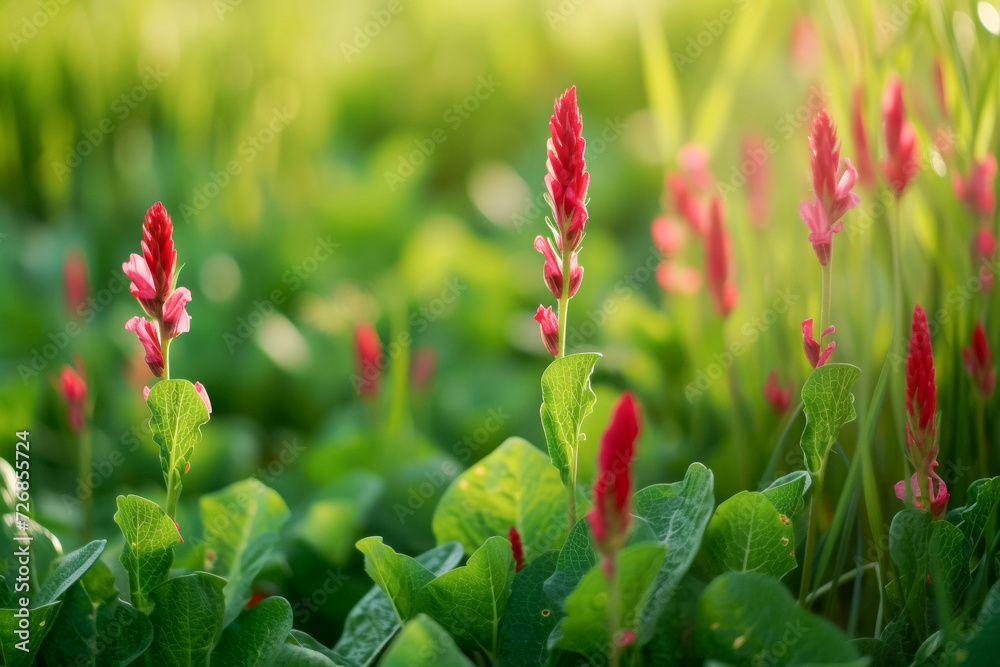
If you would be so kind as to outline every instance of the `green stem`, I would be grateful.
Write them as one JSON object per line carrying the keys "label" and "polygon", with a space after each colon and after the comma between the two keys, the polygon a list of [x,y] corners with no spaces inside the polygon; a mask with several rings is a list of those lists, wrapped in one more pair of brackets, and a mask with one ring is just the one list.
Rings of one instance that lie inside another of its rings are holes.
{"label": "green stem", "polygon": [[181,487],[175,469],[172,467],[168,477],[168,492],[166,512],[170,519],[176,522],[176,515]]}
{"label": "green stem", "polygon": [[[829,581],[816,589],[813,593],[809,595],[807,603],[811,605],[815,600],[824,595],[834,588],[839,588],[839,586],[853,580],[857,575],[860,569],[856,568],[847,572],[840,576],[837,582]],[[870,562],[862,565],[860,571],[862,572],[876,568],[878,566],[877,562]]]}
{"label": "green stem", "polygon": [[609,667],[618,667],[620,656],[620,648],[617,636],[619,632],[618,621],[620,610],[618,583],[618,569],[613,557],[609,558],[611,573],[607,578],[607,614],[609,637]]}
{"label": "green stem", "polygon": [[977,401],[977,427],[978,449],[978,455],[980,463],[981,478],[989,478],[988,451],[986,437],[985,421],[984,400],[980,397]]}
{"label": "green stem", "polygon": [[161,346],[162,357],[163,356],[164,365],[162,378],[165,380],[170,380],[169,350],[171,339],[163,340],[163,328],[161,324],[160,330]]}
{"label": "green stem", "polygon": [[563,238],[563,250],[561,253],[561,270],[563,279],[562,292],[558,304],[558,341],[559,353],[556,359],[565,356],[565,351],[567,328],[568,305],[570,297],[569,293],[570,289],[570,269],[572,253],[569,249],[565,238]]}
{"label": "green stem", "polygon": [[824,334],[830,323],[830,315],[832,296],[832,242],[830,248],[830,258],[826,265],[822,265],[822,294],[819,335],[818,339],[820,352],[822,355]]}
{"label": "green stem", "polygon": [[576,525],[576,500],[575,496],[577,471],[576,466],[577,456],[574,452],[571,464],[571,477],[570,482],[567,486],[567,530],[571,530]]}
{"label": "green stem", "polygon": [[79,437],[79,463],[80,489],[84,492],[83,503],[83,532],[84,542],[89,542],[92,536],[93,508],[93,494],[94,490],[90,484],[92,461],[91,435],[89,426],[85,426]]}
{"label": "green stem", "polygon": [[813,559],[820,515],[826,462],[826,457],[824,457],[819,471],[816,476],[813,492],[810,498],[809,509],[809,518],[807,528],[807,539],[804,551],[802,573],[799,594],[799,605],[805,609],[807,598],[811,584]]}

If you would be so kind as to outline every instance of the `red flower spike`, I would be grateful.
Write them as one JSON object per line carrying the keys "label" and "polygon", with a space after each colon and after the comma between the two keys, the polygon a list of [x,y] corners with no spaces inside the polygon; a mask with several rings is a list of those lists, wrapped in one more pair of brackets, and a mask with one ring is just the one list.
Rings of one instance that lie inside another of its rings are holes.
{"label": "red flower spike", "polygon": [[191,301],[191,293],[187,288],[179,287],[171,293],[164,303],[162,309],[163,335],[165,339],[170,339],[189,331],[190,317],[186,310],[186,304]]}
{"label": "red flower spike", "polygon": [[86,259],[82,252],[77,249],[72,249],[65,257],[63,266],[64,290],[64,299],[66,308],[71,317],[80,317],[86,305],[89,297],[89,286],[88,271]]}
{"label": "red flower spike", "polygon": [[79,436],[85,426],[86,416],[87,387],[85,382],[82,362],[78,360],[79,372],[71,366],[64,365],[61,372],[59,387],[61,396],[66,405],[68,422],[71,429]]}
{"label": "red flower spike", "polygon": [[377,396],[379,392],[381,368],[380,361],[382,354],[382,346],[376,330],[372,324],[366,321],[357,323],[354,333],[355,353],[355,384],[357,389],[362,396],[369,397]]}
{"label": "red flower spike", "polygon": [[[807,358],[814,369],[824,365],[836,348],[836,341],[830,341],[821,351],[819,342],[813,336],[813,319],[809,318],[802,321],[801,325],[804,344],[804,348]],[[830,326],[820,334],[824,338],[835,333],[835,326]]]}
{"label": "red flower spike", "polygon": [[539,305],[534,318],[539,323],[541,332],[542,340],[548,352],[554,356],[558,357],[559,353],[558,328],[558,318],[553,312],[551,307],[544,307]]}
{"label": "red flower spike", "polygon": [[[906,367],[906,410],[910,419],[907,425],[908,439],[918,446],[932,443],[936,434],[934,420],[936,412],[936,391],[934,362],[928,324],[925,312],[917,303],[914,308]],[[931,443],[926,442],[928,436]]]}
{"label": "red flower spike", "polygon": [[508,533],[508,539],[511,544],[512,552],[516,567],[515,571],[520,572],[525,566],[522,542],[520,535],[515,526],[511,526]]}
{"label": "red flower spike", "polygon": [[[630,521],[631,481],[631,466],[634,454],[634,444],[639,432],[641,419],[638,405],[630,393],[625,392],[614,408],[609,425],[603,434],[598,455],[598,463],[593,495],[594,508],[586,515],[587,520],[599,549],[604,556],[612,556],[623,545]],[[611,563],[611,557],[605,563]]]}
{"label": "red flower spike", "polygon": [[551,136],[547,144],[547,174],[544,179],[554,220],[561,234],[559,247],[573,251],[577,248],[583,235],[588,215],[585,205],[589,179],[584,157],[585,140],[582,135],[582,118],[578,106],[576,88],[574,85],[555,101],[553,114],[550,119]]}
{"label": "red flower spike", "polygon": [[790,381],[784,388],[779,385],[777,370],[773,369],[769,373],[767,382],[763,387],[764,394],[767,401],[776,415],[780,415],[787,412],[790,406],[793,388],[793,383]]}
{"label": "red flower spike", "polygon": [[883,175],[896,196],[900,197],[911,180],[919,173],[920,167],[916,152],[916,134],[912,125],[906,120],[902,92],[902,84],[898,77],[893,77],[889,82],[884,92],[882,101],[883,131],[888,154],[881,164]]}
{"label": "red flower spike", "polygon": [[[550,290],[557,299],[562,297],[563,283],[562,271],[560,261],[550,243],[545,237],[537,235],[534,242],[534,248],[545,256],[543,271],[543,277]],[[577,253],[573,252],[570,258],[570,282],[569,296],[574,297],[582,282],[583,268],[578,265]]]}
{"label": "red flower spike", "polygon": [[164,361],[157,329],[155,323],[138,316],[134,316],[126,323],[125,329],[133,332],[137,335],[145,351],[145,360],[154,376],[161,377],[164,369]]}
{"label": "red flower spike", "polygon": [[990,398],[994,390],[996,381],[996,375],[992,360],[992,352],[981,322],[977,322],[972,335],[970,346],[962,348],[962,353],[965,366],[977,390],[984,399]]}
{"label": "red flower spike", "polygon": [[173,226],[170,218],[166,210],[160,202],[156,202],[147,212],[143,229],[142,249],[146,263],[153,277],[157,296],[161,301],[165,301],[172,291],[176,265],[176,254],[172,238]]}
{"label": "red flower spike", "polygon": [[724,227],[723,219],[724,215],[721,199],[715,196],[711,205],[710,222],[705,244],[706,260],[706,276],[709,288],[717,313],[723,318],[727,317],[737,302],[737,289],[730,277],[730,241]]}
{"label": "red flower spike", "polygon": [[997,171],[997,162],[995,156],[989,154],[981,161],[976,161],[972,164],[968,175],[964,178],[956,173],[953,177],[952,184],[956,197],[968,208],[982,218],[987,219],[992,218],[996,205],[994,182]]}
{"label": "red flower spike", "polygon": [[871,150],[866,127],[864,122],[863,85],[859,83],[855,87],[852,99],[852,121],[851,128],[857,164],[858,180],[862,186],[868,189],[874,188],[876,184],[876,174],[871,155]]}

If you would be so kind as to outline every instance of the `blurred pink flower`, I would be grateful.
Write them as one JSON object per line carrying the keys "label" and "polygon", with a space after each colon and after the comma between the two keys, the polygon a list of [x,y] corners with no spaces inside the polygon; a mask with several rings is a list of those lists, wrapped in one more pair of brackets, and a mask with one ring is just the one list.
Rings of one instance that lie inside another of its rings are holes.
{"label": "blurred pink flower", "polygon": [[74,248],[67,253],[64,260],[63,271],[64,300],[67,311],[71,317],[80,317],[87,303],[89,296],[89,284],[87,263],[84,254],[78,249]]}
{"label": "blurred pink flower", "polygon": [[86,421],[87,386],[84,377],[84,368],[82,362],[78,357],[76,363],[78,370],[69,365],[64,365],[62,369],[59,384],[60,394],[67,408],[67,418],[70,428],[78,435],[83,431]]}
{"label": "blurred pink flower", "polygon": [[382,346],[376,330],[370,322],[363,321],[356,324],[354,332],[355,364],[355,386],[361,395],[369,398],[377,396],[379,392],[381,370],[380,361],[382,354]]}
{"label": "blurred pink flower", "polygon": [[760,228],[766,226],[770,220],[770,207],[771,177],[769,159],[769,154],[766,148],[766,140],[758,133],[752,132],[745,135],[743,141],[744,162],[742,167],[745,171],[748,196],[748,210],[751,221]]}
{"label": "blurred pink flower", "polygon": [[680,251],[685,246],[685,232],[683,226],[674,219],[664,215],[655,217],[651,225],[651,234],[654,245],[662,255],[672,255]]}
{"label": "blurred pink flower", "polygon": [[896,196],[900,197],[909,183],[920,171],[919,160],[917,156],[916,133],[911,123],[906,119],[902,91],[902,83],[898,77],[892,77],[886,87],[882,100],[883,129],[888,155],[881,163],[882,174]]}
{"label": "blurred pink flower", "polygon": [[[807,358],[814,369],[824,365],[836,348],[836,342],[832,341],[828,342],[821,351],[819,342],[813,337],[813,318],[809,318],[801,322],[801,327],[804,344],[804,348]],[[835,326],[830,326],[820,334],[822,339],[835,333]]]}
{"label": "blurred pink flower", "polygon": [[687,295],[691,295],[697,292],[701,286],[701,275],[695,267],[679,265],[672,260],[668,259],[661,262],[657,268],[656,273],[658,282],[666,292]]}
{"label": "blurred pink flower", "polygon": [[706,278],[716,311],[722,318],[726,318],[734,307],[737,300],[737,288],[730,275],[731,269],[730,240],[724,228],[722,202],[718,196],[712,199],[709,220],[709,227],[705,242],[706,258]]}
{"label": "blurred pink flower", "polygon": [[982,398],[987,399],[992,395],[996,382],[996,375],[992,360],[992,352],[981,322],[977,322],[972,335],[970,346],[962,348],[962,353],[965,366],[975,386]]}
{"label": "blurred pink flower", "polygon": [[983,291],[988,291],[992,289],[994,281],[994,274],[991,268],[982,264],[993,261],[996,253],[996,240],[990,228],[984,224],[976,234],[973,240],[971,251],[971,258],[973,270],[978,272]]}
{"label": "blurred pink flower", "polygon": [[772,368],[768,376],[767,382],[763,387],[763,392],[768,403],[776,415],[780,415],[786,412],[790,407],[793,388],[793,384],[790,380],[785,387],[779,386],[777,370]]}
{"label": "blurred pink flower", "polygon": [[816,72],[821,60],[821,41],[815,26],[809,15],[804,13],[798,15],[793,21],[791,26],[788,56],[789,63],[795,74],[801,78],[809,78]]}
{"label": "blurred pink flower", "polygon": [[953,189],[956,196],[964,205],[982,218],[991,218],[995,210],[996,204],[994,181],[997,171],[997,162],[995,156],[988,154],[983,160],[973,162],[968,175],[964,178],[958,174],[954,175],[952,181]]}
{"label": "blurred pink flower", "polygon": [[430,345],[423,345],[415,349],[411,372],[411,383],[417,392],[422,392],[427,390],[433,381],[437,365],[437,353],[434,347]]}

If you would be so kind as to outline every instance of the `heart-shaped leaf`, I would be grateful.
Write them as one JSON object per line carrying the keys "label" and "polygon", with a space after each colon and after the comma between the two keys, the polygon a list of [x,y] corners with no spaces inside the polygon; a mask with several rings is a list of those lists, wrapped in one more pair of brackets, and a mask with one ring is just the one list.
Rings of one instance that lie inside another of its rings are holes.
{"label": "heart-shaped leaf", "polygon": [[551,463],[558,471],[563,484],[568,488],[576,484],[575,462],[584,420],[592,411],[597,398],[591,387],[590,378],[600,354],[593,353],[566,355],[553,361],[543,373],[541,382],[543,401],[541,408],[541,419],[547,442]]}
{"label": "heart-shaped leaf", "polygon": [[471,554],[490,537],[507,535],[510,527],[514,525],[522,536],[525,560],[529,562],[538,555],[561,546],[566,538],[566,493],[558,475],[543,452],[521,438],[509,438],[491,453],[455,479],[441,497],[433,516],[433,530],[438,542],[456,540],[462,544],[467,554]]}
{"label": "heart-shaped leaf", "polygon": [[149,424],[153,439],[159,448],[161,468],[169,492],[180,493],[182,477],[195,447],[202,439],[201,426],[209,421],[209,413],[206,405],[191,382],[184,380],[161,380],[151,389],[146,401],[151,413]]}
{"label": "heart-shaped leaf", "polygon": [[715,572],[738,571],[758,571],[778,578],[796,567],[794,551],[794,531],[790,518],[780,513],[766,496],[760,493],[743,491],[726,500],[718,507],[705,532],[704,546],[710,562],[709,569]]}
{"label": "heart-shaped leaf", "polygon": [[208,666],[210,653],[217,642],[223,629],[224,594],[225,579],[201,571],[193,574],[169,579],[151,591],[150,596],[155,606],[149,618],[154,630],[154,640],[147,654],[148,663],[160,667],[191,667]]}
{"label": "heart-shaped leaf", "polygon": [[416,597],[420,590],[436,576],[414,559],[403,554],[399,554],[383,543],[382,537],[368,537],[359,541],[356,546],[365,556],[365,570],[372,579],[387,595],[400,622],[404,623],[413,616]]}
{"label": "heart-shaped leaf", "polygon": [[469,559],[467,565],[443,574],[423,587],[417,597],[416,609],[437,621],[465,648],[483,650],[492,657],[496,655],[500,626],[515,574],[515,564],[509,541],[500,537],[491,537]]}
{"label": "heart-shaped leaf", "polygon": [[166,581],[173,561],[173,547],[181,541],[176,525],[157,504],[138,496],[117,497],[118,510],[113,518],[121,529],[125,540],[120,560],[128,573],[133,605],[146,612],[149,607],[149,596],[151,591]]}
{"label": "heart-shaped leaf", "polygon": [[473,663],[460,651],[447,631],[432,619],[424,614],[417,614],[414,618],[405,624],[398,636],[394,639],[378,667],[472,667]]}
{"label": "heart-shaped leaf", "polygon": [[559,552],[551,551],[541,555],[515,576],[501,626],[499,652],[496,664],[500,666],[540,665],[545,664],[548,654],[547,640],[556,623],[556,618],[544,590],[544,582],[554,573]]}
{"label": "heart-shaped leaf", "polygon": [[280,495],[256,479],[249,479],[232,484],[219,492],[202,496],[200,502],[206,549],[212,553],[209,571],[228,580],[225,588],[226,606],[224,624],[228,624],[237,617],[250,599],[254,580],[271,556],[278,541],[277,533],[289,518],[289,510]]}
{"label": "heart-shaped leaf", "polygon": [[820,474],[829,452],[839,436],[842,426],[857,419],[851,389],[860,377],[860,369],[850,364],[827,364],[814,370],[804,384],[801,393],[806,419],[806,425],[800,440],[800,444],[808,471],[814,475]]}
{"label": "heart-shaped leaf", "polygon": [[218,645],[211,655],[211,664],[224,665],[239,665],[243,667],[268,667],[279,664],[278,656],[288,636],[293,624],[292,608],[286,599],[279,597],[271,597],[262,601],[252,608],[244,611],[231,623],[224,630]]}
{"label": "heart-shaped leaf", "polygon": [[795,471],[776,479],[761,493],[771,501],[779,512],[785,516],[792,517],[802,510],[805,505],[803,496],[811,484],[811,477],[807,471]]}

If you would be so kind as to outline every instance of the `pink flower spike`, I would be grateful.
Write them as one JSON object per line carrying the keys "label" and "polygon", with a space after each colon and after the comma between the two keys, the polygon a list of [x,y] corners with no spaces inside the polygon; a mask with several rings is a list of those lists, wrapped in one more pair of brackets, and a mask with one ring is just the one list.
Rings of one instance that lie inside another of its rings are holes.
{"label": "pink flower spike", "polygon": [[588,214],[585,206],[589,179],[584,157],[585,141],[582,135],[582,118],[578,107],[576,87],[574,85],[555,101],[553,114],[550,119],[551,138],[547,141],[547,174],[544,179],[554,220],[561,234],[559,247],[572,251],[577,248],[582,238]]}
{"label": "pink flower spike", "polygon": [[902,84],[898,77],[892,77],[884,92],[882,101],[883,131],[888,154],[881,164],[883,175],[897,198],[901,196],[909,182],[919,173],[920,167],[917,156],[916,135],[914,128],[906,119],[902,93]]}
{"label": "pink flower spike", "polygon": [[962,348],[962,353],[965,366],[977,390],[984,399],[988,399],[992,394],[995,388],[996,376],[992,361],[992,352],[981,321],[977,323],[973,332],[970,346]]}
{"label": "pink flower spike", "polygon": [[186,310],[186,304],[190,302],[192,298],[189,289],[180,286],[172,292],[163,305],[162,314],[164,329],[164,339],[170,339],[189,331],[190,317]]}
{"label": "pink flower spike", "polygon": [[176,267],[176,254],[172,238],[173,229],[172,222],[166,210],[160,202],[156,202],[146,213],[143,229],[143,239],[142,244],[143,254],[152,277],[156,293],[155,298],[164,302],[172,290]]}
{"label": "pink flower spike", "polygon": [[609,568],[612,558],[624,543],[630,521],[631,483],[631,467],[634,454],[634,445],[640,431],[641,417],[638,406],[631,394],[625,392],[613,410],[610,422],[602,437],[598,457],[598,463],[593,495],[594,508],[585,515],[599,550],[606,558],[606,563]]}
{"label": "pink flower spike", "polygon": [[194,387],[199,396],[201,397],[205,404],[208,412],[210,415],[212,412],[212,407],[207,391],[201,382],[195,382]]}
{"label": "pink flower spike", "polygon": [[541,332],[542,340],[548,352],[557,358],[559,355],[559,343],[558,318],[553,312],[551,307],[544,308],[543,306],[539,305],[534,318],[539,323]]}
{"label": "pink flower spike", "polygon": [[[831,341],[825,346],[821,353],[820,344],[813,336],[813,319],[809,318],[802,321],[801,326],[804,344],[804,348],[807,358],[814,369],[824,365],[836,348],[836,341]],[[835,327],[831,326],[821,333],[821,337],[826,337],[835,333]]]}
{"label": "pink flower spike", "polygon": [[994,181],[997,171],[997,162],[995,156],[989,154],[981,161],[974,161],[966,178],[956,174],[953,178],[952,184],[956,197],[967,207],[982,218],[991,219],[996,207],[996,201],[994,189]]}
{"label": "pink flower spike", "polygon": [[717,312],[724,320],[735,306],[737,299],[737,289],[730,276],[731,268],[730,241],[724,227],[722,203],[720,197],[714,197],[711,204],[710,223],[705,243],[706,261],[706,279]]}
{"label": "pink flower spike", "polygon": [[354,382],[356,388],[362,396],[370,398],[379,395],[382,353],[382,345],[375,327],[367,321],[361,321],[355,327],[354,336],[355,358],[355,369]]}
{"label": "pink flower spike", "polygon": [[157,297],[157,292],[153,276],[145,259],[140,255],[132,253],[128,261],[122,264],[123,272],[131,279],[130,290],[131,294],[141,301],[155,301]]}
{"label": "pink flower spike", "polygon": [[125,329],[133,332],[137,335],[145,351],[145,360],[154,376],[161,377],[164,369],[164,361],[155,323],[138,316],[134,316],[126,323]]}
{"label": "pink flower spike", "polygon": [[511,526],[508,533],[508,539],[511,544],[512,553],[515,563],[515,572],[519,572],[525,567],[522,541],[520,535],[515,526]]}

